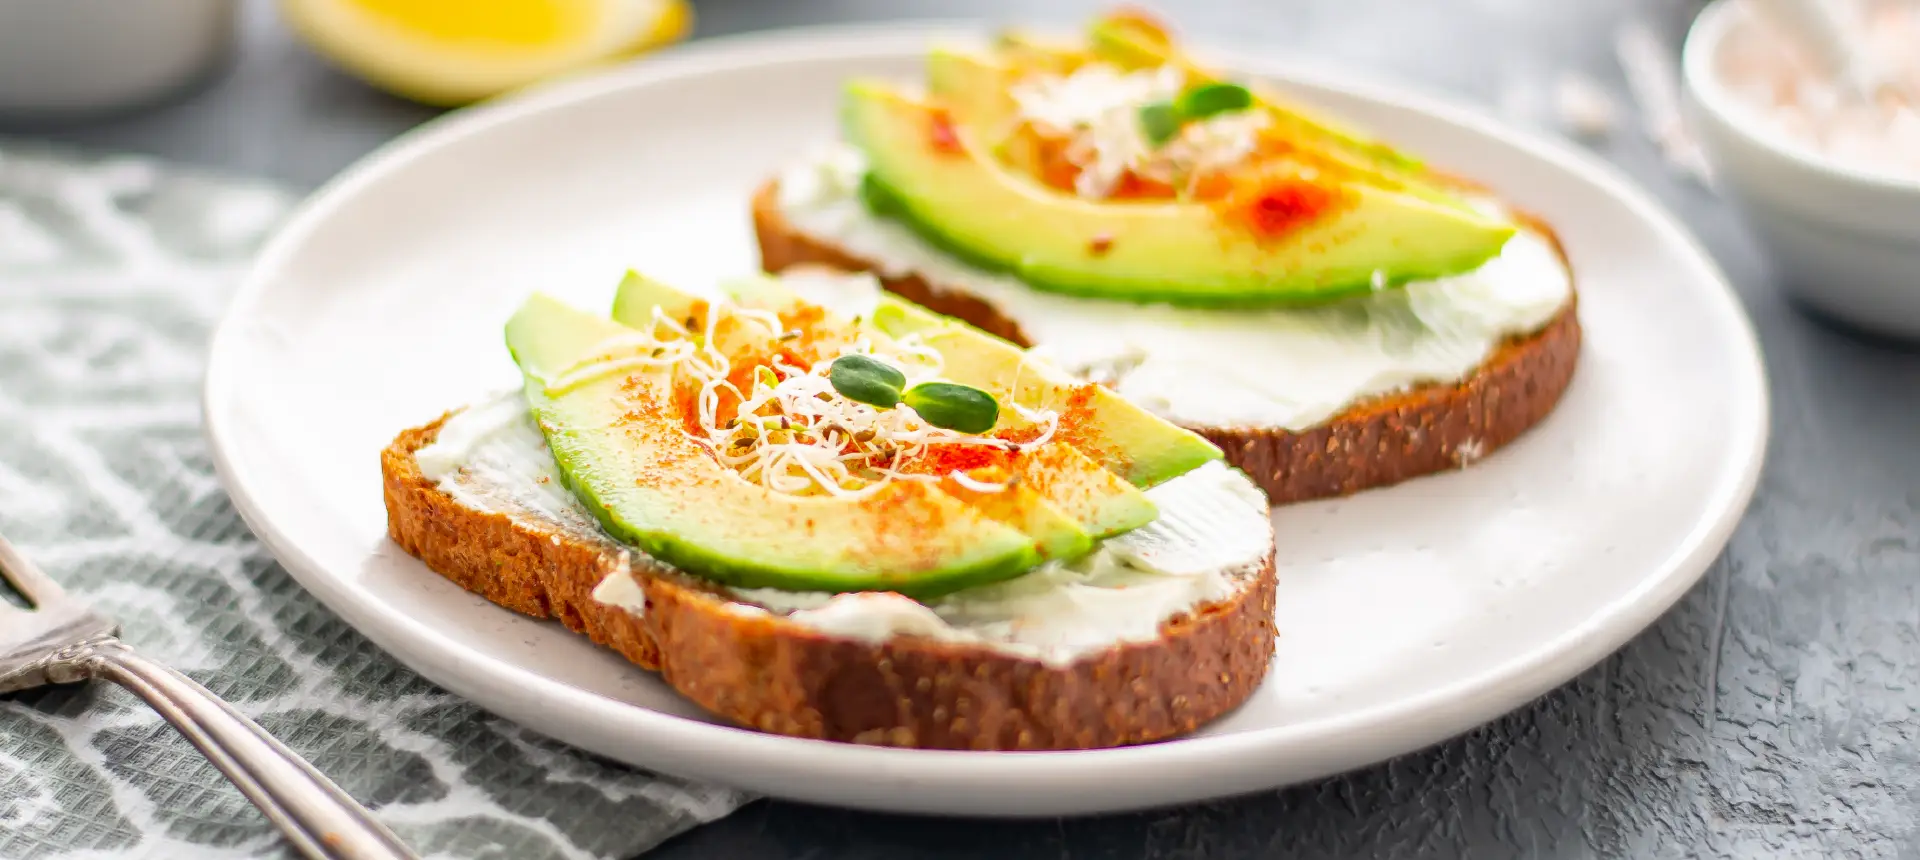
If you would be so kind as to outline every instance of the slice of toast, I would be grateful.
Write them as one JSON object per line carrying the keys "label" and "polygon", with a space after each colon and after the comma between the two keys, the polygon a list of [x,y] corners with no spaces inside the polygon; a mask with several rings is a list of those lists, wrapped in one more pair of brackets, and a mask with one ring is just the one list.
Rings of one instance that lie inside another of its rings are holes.
{"label": "slice of toast", "polygon": [[[417,454],[438,436],[449,416],[400,434],[381,455],[390,538],[439,574],[491,602],[535,618],[554,619],[659,675],[681,694],[717,715],[747,727],[784,735],[886,746],[982,750],[1048,750],[1100,748],[1155,741],[1192,731],[1241,704],[1263,679],[1273,652],[1275,576],[1272,554],[1233,572],[1231,595],[1163,621],[1154,640],[1120,642],[1067,663],[1024,657],[979,644],[900,635],[877,642],[828,635],[775,613],[763,611],[720,588],[626,551],[594,528],[509,505],[480,506],[456,497],[423,472]],[[630,575],[644,595],[644,610],[636,613],[596,599],[595,592],[609,577]]]}
{"label": "slice of toast", "polygon": [[[1329,420],[1302,432],[1262,427],[1188,427],[1222,447],[1231,463],[1251,476],[1275,505],[1345,495],[1467,465],[1515,439],[1549,414],[1572,379],[1580,347],[1581,331],[1572,294],[1566,304],[1545,326],[1530,335],[1507,340],[1470,375],[1457,383],[1425,385],[1357,402]],[[752,200],[752,217],[764,270],[776,273],[798,266],[815,265],[875,273],[886,289],[938,313],[952,316],[1022,346],[1033,346],[1017,324],[992,305],[951,285],[931,283],[916,275],[888,276],[875,261],[861,259],[829,242],[807,235],[786,218],[779,208],[776,179],[761,186]],[[1565,256],[1548,225],[1527,218],[1528,226],[1550,239],[1564,264]]]}

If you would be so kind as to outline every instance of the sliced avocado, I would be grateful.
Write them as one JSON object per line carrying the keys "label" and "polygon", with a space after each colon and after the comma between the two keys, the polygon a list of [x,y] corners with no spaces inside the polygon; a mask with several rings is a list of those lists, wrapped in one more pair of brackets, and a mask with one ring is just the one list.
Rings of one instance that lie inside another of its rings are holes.
{"label": "sliced avocado", "polygon": [[950,107],[954,123],[974,129],[983,145],[1011,169],[1030,175],[1038,175],[1043,168],[1042,155],[1036,137],[1018,134],[1021,122],[1017,104],[1011,94],[1010,87],[1028,68],[1007,60],[1003,54],[993,57],[937,46],[928,53],[928,91]]}
{"label": "sliced avocado", "polygon": [[1010,86],[1025,72],[1023,68],[999,56],[990,56],[953,48],[935,47],[927,55],[927,90],[951,107],[956,120],[995,132],[1011,126],[1018,108],[1009,92]]}
{"label": "sliced avocado", "polygon": [[1224,455],[1207,439],[1167,421],[1102,386],[1081,382],[1050,364],[1034,360],[1018,346],[952,318],[938,315],[891,295],[885,295],[874,313],[873,323],[893,338],[919,333],[922,342],[941,352],[947,362],[944,374],[955,381],[1009,397],[1024,407],[1052,409],[1061,413],[1062,421],[1056,437],[1138,488],[1147,489]]}
{"label": "sliced avocado", "polygon": [[612,536],[685,571],[729,585],[804,591],[892,591],[922,599],[1022,575],[1041,561],[1032,539],[924,482],[895,482],[862,499],[784,494],[747,481],[715,460],[683,427],[671,406],[671,371],[666,368],[623,368],[551,394],[545,381],[576,373],[582,364],[618,357],[616,343],[631,351],[632,329],[538,294],[527,301],[506,326],[506,340],[526,379],[525,396],[569,487]]}
{"label": "sliced avocado", "polygon": [[1047,37],[1011,27],[998,33],[992,43],[993,51],[1024,70],[1068,74],[1095,58],[1086,48],[1072,41]]}
{"label": "sliced avocado", "polygon": [[[1138,528],[1158,518],[1158,508],[1146,494],[1070,444],[1048,444],[1017,452],[996,452],[991,465],[967,470],[965,474],[977,480],[1008,485],[999,493],[954,493],[961,498],[990,504],[989,515],[1044,540],[1068,541],[1063,529],[1050,536],[1047,530],[1056,516],[1097,541]],[[1041,551],[1050,558],[1062,557],[1062,549],[1050,549],[1042,543]],[[1029,497],[1047,508],[1045,512],[1033,512]],[[956,482],[946,481],[941,485],[951,493]]]}
{"label": "sliced avocado", "polygon": [[1119,9],[1099,16],[1089,25],[1088,34],[1093,53],[1104,61],[1126,68],[1152,67],[1166,63],[1174,52],[1173,36],[1160,22],[1135,10]]}
{"label": "sliced avocado", "polygon": [[1213,202],[1096,202],[1062,193],[998,164],[965,126],[956,126],[942,109],[910,97],[879,81],[855,81],[846,90],[842,116],[848,138],[866,154],[868,198],[876,213],[910,226],[928,241],[983,268],[1008,272],[1037,289],[1109,299],[1209,307],[1248,307],[1310,304],[1415,280],[1442,277],[1472,270],[1493,257],[1516,230],[1511,224],[1366,184],[1326,182],[1304,165],[1276,164],[1251,194]]}
{"label": "sliced avocado", "polygon": [[763,273],[724,279],[718,286],[729,300],[744,305],[779,311],[788,307],[799,298],[793,291],[781,283],[778,277]]}
{"label": "sliced avocado", "polygon": [[[1099,59],[1124,69],[1150,68],[1172,64],[1197,81],[1220,81],[1220,76],[1201,67],[1182,52],[1162,24],[1136,12],[1121,10],[1096,18],[1087,29],[1092,53]],[[1347,152],[1361,157],[1367,163],[1401,174],[1417,173],[1421,168],[1419,160],[1389,145],[1324,117],[1318,117],[1301,106],[1289,104],[1265,88],[1253,87],[1258,103],[1269,112],[1272,122],[1288,136],[1333,152]]]}
{"label": "sliced avocado", "polygon": [[[1110,422],[1139,427],[1109,431],[1102,427],[1083,427],[1057,436],[1067,445],[1041,447],[1013,459],[1013,468],[1038,487],[1049,501],[1067,511],[1099,539],[1145,524],[1158,514],[1150,500],[1140,491],[1221,456],[1217,448],[1195,434],[1171,424],[1102,388],[1081,396],[1089,404],[1072,417],[1092,426]],[[1037,396],[1048,402],[1070,402],[1081,385],[1052,366],[1034,360],[1018,347],[950,317],[938,315],[894,295],[881,293],[870,316],[860,324],[873,334],[889,340],[919,334],[922,343],[942,353],[946,379],[981,388],[1003,401],[1013,400],[1012,379],[1020,379],[1023,394],[1034,395],[1030,388],[1049,381],[1054,387]],[[724,284],[735,300],[776,311],[806,300],[778,280],[764,279]],[[1032,409],[1041,404],[1024,397],[1015,402]],[[1065,450],[1071,454],[1037,456],[1047,450]],[[1036,470],[1053,470],[1058,473],[1043,479]],[[953,335],[936,342],[931,335]],[[1122,449],[1122,445],[1138,445],[1140,450]]]}
{"label": "sliced avocado", "polygon": [[1015,474],[1002,466],[968,471],[967,478],[984,483],[1001,485],[999,490],[989,490],[968,486],[950,475],[943,478],[939,485],[942,491],[970,505],[990,518],[1017,529],[1035,540],[1035,549],[1043,560],[1071,560],[1085,555],[1093,549],[1095,538],[1107,536],[1090,534],[1072,514],[1055,505],[1028,480],[1016,480]]}
{"label": "sliced avocado", "polygon": [[1152,522],[1160,515],[1157,506],[1141,491],[1070,444],[1040,446],[1022,454],[1013,466],[1028,490],[1046,499],[1097,540],[1127,532]]}
{"label": "sliced avocado", "polygon": [[1020,349],[1017,345],[976,328],[957,318],[937,313],[891,293],[883,293],[878,297],[873,316],[874,324],[889,335],[896,338],[915,333],[931,333],[949,328],[964,328],[972,330],[1016,350]]}
{"label": "sliced avocado", "polygon": [[[993,519],[1024,531],[1045,559],[1078,557],[1091,549],[1091,540],[1146,524],[1158,513],[1141,492],[1123,484],[1113,489],[1106,485],[1119,482],[1090,461],[1062,462],[1050,456],[1045,462],[1058,463],[1057,469],[1100,473],[1042,476],[1022,457],[1015,466],[1022,481],[1000,493],[978,492],[950,479],[940,483],[941,489],[971,505]],[[615,300],[615,320],[629,325],[644,324],[652,319],[652,309],[657,303],[669,316],[684,313],[704,300],[664,284],[632,273],[622,283]],[[801,297],[774,277],[761,275],[729,279],[719,286],[732,302],[785,315],[804,303]],[[891,341],[885,333],[871,326],[865,327],[822,308],[813,329],[840,332],[849,342],[864,331],[872,340]],[[977,480],[999,484],[999,477],[975,476]],[[1052,488],[1060,497],[1036,491],[1035,487]]]}
{"label": "sliced avocado", "polygon": [[[1091,61],[1108,63],[1123,70],[1138,70],[1173,64],[1196,81],[1222,80],[1217,73],[1207,70],[1186,55],[1162,23],[1134,9],[1119,9],[1095,18],[1087,28],[1085,44],[1042,37],[1014,30],[1003,33],[992,43],[989,64],[1022,73],[1040,69],[1065,74]],[[1346,151],[1360,158],[1355,164],[1369,164],[1395,173],[1416,174],[1421,170],[1420,160],[1358,130],[1284,100],[1264,88],[1254,87],[1257,99],[1284,131],[1301,140],[1323,142],[1329,151]],[[956,69],[936,61],[929,64],[929,90],[940,95],[952,92],[945,87],[957,79],[943,75]],[[968,53],[935,47],[933,53]]]}
{"label": "sliced avocado", "polygon": [[[1016,76],[1039,70],[1067,74],[1091,61],[1108,63],[1123,70],[1148,69],[1172,63],[1196,82],[1222,80],[1220,75],[1201,66],[1183,52],[1162,23],[1136,10],[1120,9],[1095,18],[1087,28],[1085,44],[1045,38],[1017,30],[1003,31],[990,47],[991,57],[961,49],[936,47],[929,53],[928,91],[944,96],[953,96],[961,83],[972,79],[954,74],[981,71],[952,63],[960,56]],[[1330,154],[1350,155],[1353,166],[1411,182],[1410,192],[1445,202],[1445,190],[1423,186],[1417,179],[1423,168],[1418,158],[1345,124],[1283,99],[1269,89],[1255,86],[1256,98],[1282,132]]]}
{"label": "sliced avocado", "polygon": [[[928,91],[951,109],[954,125],[976,129],[982,141],[1010,167],[1031,173],[1037,168],[1036,156],[1009,138],[1018,121],[1017,106],[1009,93],[1009,86],[1024,70],[1003,56],[936,47],[928,55]],[[1262,94],[1260,105],[1271,111],[1283,137],[1301,142],[1294,156],[1306,164],[1347,181],[1366,184],[1414,196],[1452,208],[1474,211],[1469,203],[1456,194],[1423,178],[1418,162],[1397,152],[1394,158],[1383,159],[1377,148],[1385,144],[1363,143],[1349,133],[1318,126],[1302,125],[1297,113]],[[1219,80],[1195,70],[1196,80]]]}
{"label": "sliced avocado", "polygon": [[653,320],[653,311],[657,306],[670,319],[681,321],[703,303],[698,296],[685,292],[630,269],[624,276],[617,289],[612,312],[613,319],[631,327],[644,328]]}
{"label": "sliced avocado", "polygon": [[[706,317],[711,304],[707,299],[681,290],[630,269],[618,286],[612,312],[612,320],[632,328],[650,331],[655,321],[656,307],[662,316],[701,337],[705,336]],[[714,329],[714,347],[723,354],[736,359],[744,355],[771,355],[776,344],[774,336],[760,326],[746,325],[723,318]]]}

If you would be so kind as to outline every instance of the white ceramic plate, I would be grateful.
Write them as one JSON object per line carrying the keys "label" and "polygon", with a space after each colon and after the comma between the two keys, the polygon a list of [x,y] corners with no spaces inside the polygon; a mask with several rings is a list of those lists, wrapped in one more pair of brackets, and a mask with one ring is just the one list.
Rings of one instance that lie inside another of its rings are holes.
{"label": "white ceramic plate", "polygon": [[249,524],[306,587],[374,641],[434,681],[510,719],[614,759],[784,797],[838,805],[962,814],[1059,815],[1173,803],[1267,788],[1377,761],[1447,738],[1514,708],[1589,667],[1650,623],[1697,580],[1727,539],[1754,488],[1767,432],[1763,372],[1755,340],[1734,295],[1681,227],[1606,167],[1573,150],[1427,99],[1230,58],[1230,64],[1292,82],[1295,90],[1498,189],[1559,226],[1578,274],[1586,342],[1577,376],[1556,414],[1519,442],[1470,469],[1344,500],[1290,507],[1275,514],[1280,542],[1279,640],[1271,677],[1246,706],[1192,738],[1123,750],[1028,754],[901,751],[789,739],[717,725],[654,678],[560,628],[499,610],[441,580],[386,540],[376,453],[400,430],[515,380],[499,326],[531,289],[602,307],[624,266],[695,284],[755,265],[746,208],[750,190],[797,149],[832,135],[838,83],[858,73],[915,74],[930,30],[893,27],[796,32],[712,42],[436,122],[362,162],[313,197],[264,251],[214,340],[204,407],[219,470]]}

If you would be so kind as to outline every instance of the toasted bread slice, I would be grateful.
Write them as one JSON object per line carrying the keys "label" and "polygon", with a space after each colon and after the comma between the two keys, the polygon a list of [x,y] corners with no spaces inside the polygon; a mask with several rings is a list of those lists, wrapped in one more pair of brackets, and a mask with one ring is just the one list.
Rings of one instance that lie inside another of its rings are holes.
{"label": "toasted bread slice", "polygon": [[[725,590],[625,551],[596,530],[507,506],[478,507],[453,496],[423,472],[416,454],[435,440],[450,415],[399,435],[383,453],[384,494],[392,539],[438,574],[500,606],[537,618],[554,619],[651,671],[701,707],[743,726],[784,735],[886,746],[983,750],[1087,749],[1151,742],[1192,731],[1241,704],[1263,679],[1273,652],[1275,575],[1272,555],[1232,573],[1233,594],[1162,622],[1156,640],[1119,642],[1066,664],[1019,656],[983,645],[901,635],[878,642],[831,636],[775,613],[758,611]],[[595,599],[594,592],[609,576],[629,574],[645,596],[639,614]]]}
{"label": "toasted bread slice", "polygon": [[[1188,427],[1221,446],[1231,463],[1252,477],[1275,505],[1345,495],[1467,465],[1515,439],[1549,414],[1572,379],[1582,338],[1572,294],[1566,304],[1541,330],[1504,342],[1469,376],[1453,384],[1431,384],[1357,402],[1327,421],[1301,432],[1261,427]],[[915,275],[887,276],[875,261],[864,260],[798,229],[780,212],[777,180],[762,185],[752,200],[752,216],[764,270],[776,273],[796,266],[815,265],[875,273],[886,289],[936,312],[952,316],[1024,347],[1032,345],[1015,321],[999,313],[994,306],[951,285],[931,283]],[[1547,225],[1527,218],[1529,226],[1552,241],[1564,264],[1564,253]]]}

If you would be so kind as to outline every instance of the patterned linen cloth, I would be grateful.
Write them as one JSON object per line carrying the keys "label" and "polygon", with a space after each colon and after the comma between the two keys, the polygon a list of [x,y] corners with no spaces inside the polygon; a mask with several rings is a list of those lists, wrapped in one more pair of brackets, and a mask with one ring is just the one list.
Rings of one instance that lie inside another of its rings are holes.
{"label": "patterned linen cloth", "polygon": [[[215,479],[198,423],[202,353],[212,326],[251,251],[292,202],[277,188],[192,174],[138,159],[85,159],[14,145],[0,147],[0,530],[69,588],[119,620],[132,645],[192,676],[251,716],[365,802],[425,857],[526,859],[630,858],[680,831],[727,814],[747,799],[734,792],[677,781],[595,759],[491,716],[420,679],[366,641],[302,590],[249,534]],[[287,857],[268,823],[164,722],[126,692],[96,683],[0,699],[0,859]]]}

